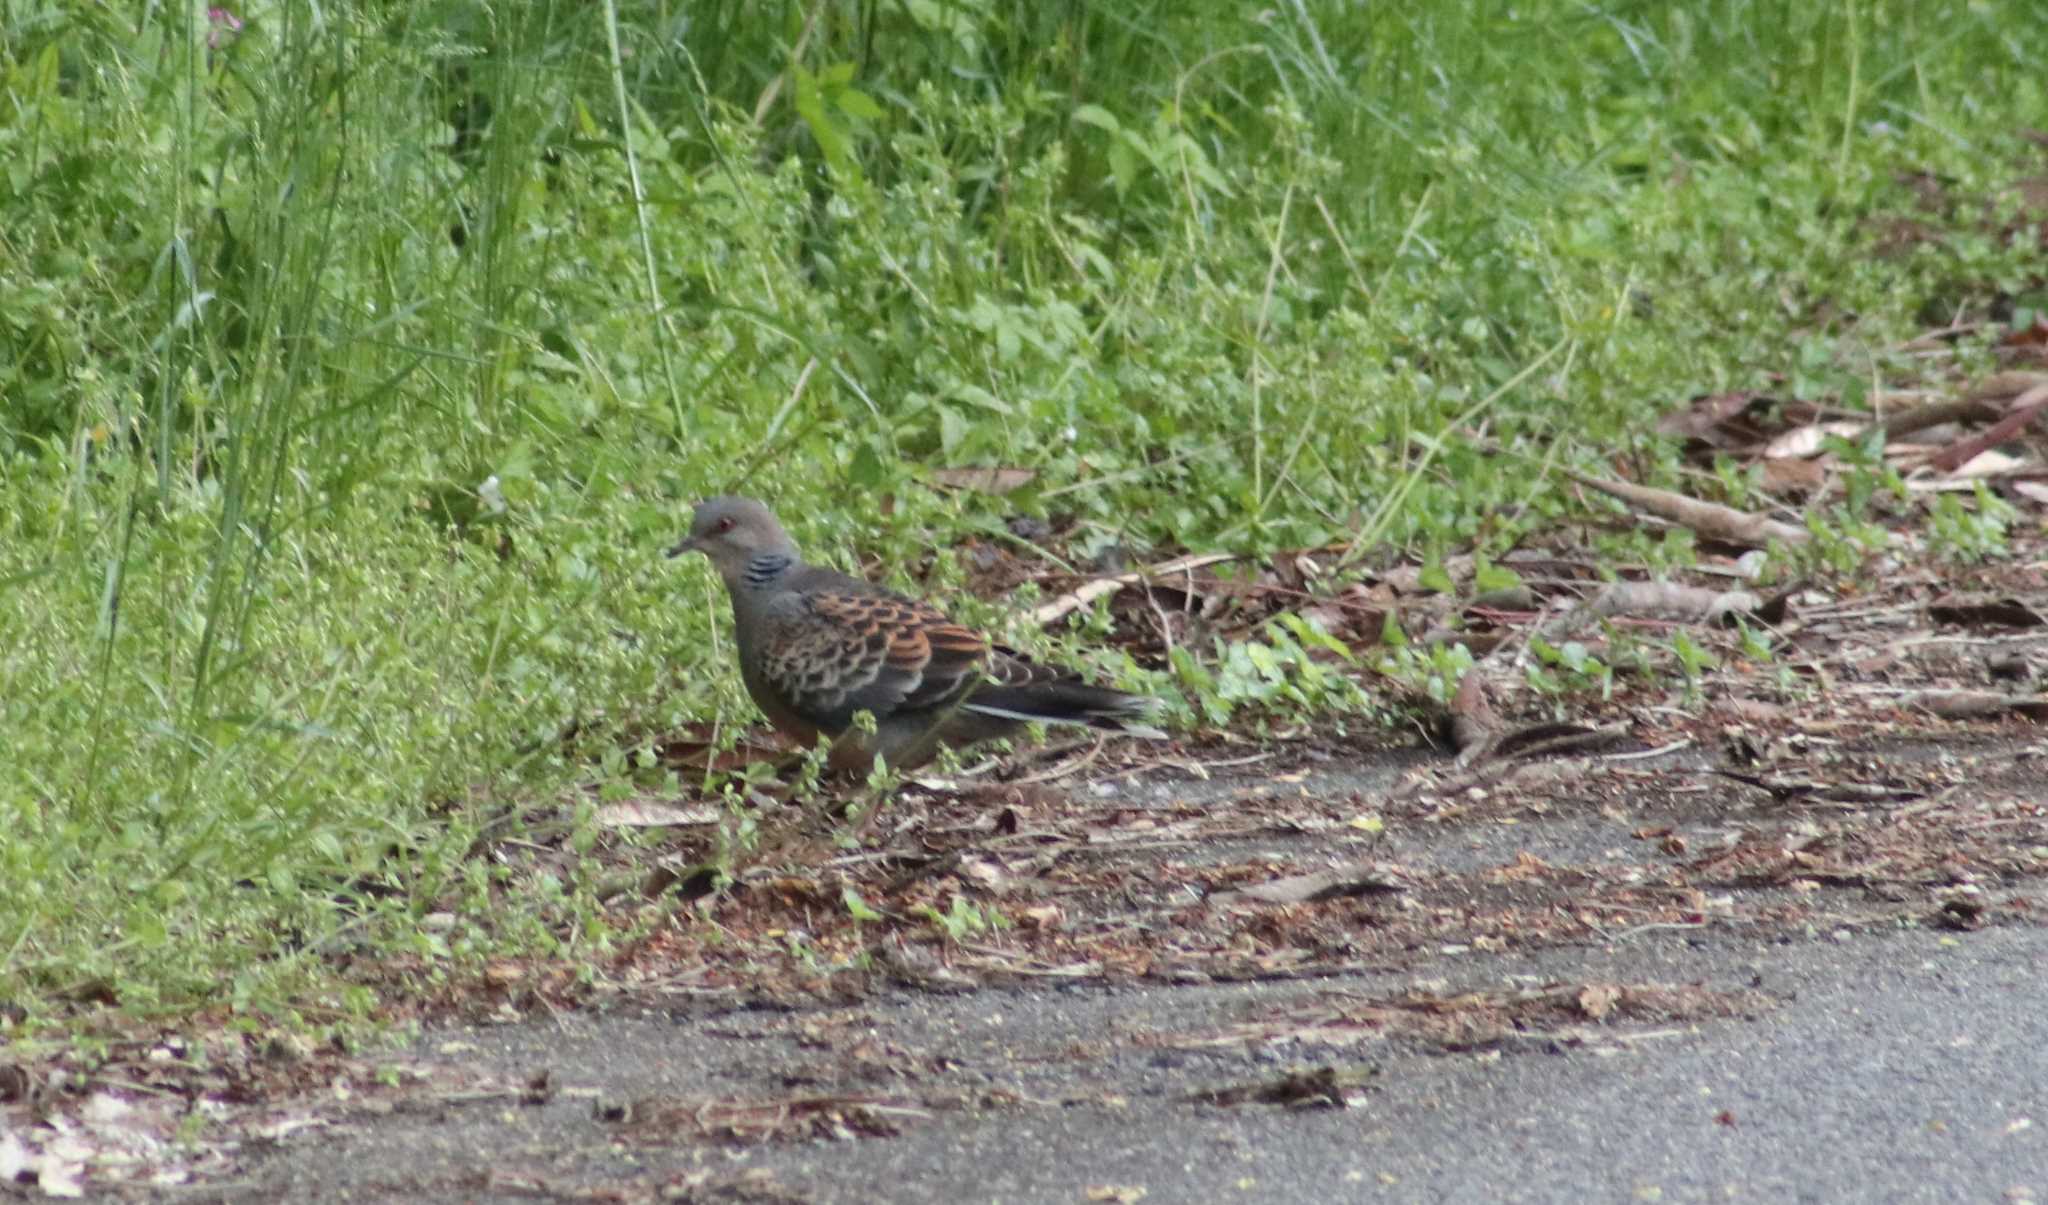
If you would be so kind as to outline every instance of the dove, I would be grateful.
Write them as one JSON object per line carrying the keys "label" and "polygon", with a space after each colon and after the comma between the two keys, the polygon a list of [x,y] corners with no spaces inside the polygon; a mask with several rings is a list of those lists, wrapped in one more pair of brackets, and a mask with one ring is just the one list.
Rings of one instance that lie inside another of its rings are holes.
{"label": "dove", "polygon": [[[770,508],[747,497],[710,498],[696,505],[689,533],[667,555],[703,552],[722,579],[730,595],[740,674],[752,699],[775,727],[808,747],[822,736],[833,740],[829,762],[838,771],[865,772],[879,755],[891,769],[909,769],[928,761],[943,747],[959,748],[1019,732],[1031,723],[1076,725],[1156,739],[1166,735],[1142,722],[1158,705],[1155,699],[1100,687],[999,649],[928,603],[805,561]],[[863,710],[874,716],[874,733],[857,732],[854,717]]]}

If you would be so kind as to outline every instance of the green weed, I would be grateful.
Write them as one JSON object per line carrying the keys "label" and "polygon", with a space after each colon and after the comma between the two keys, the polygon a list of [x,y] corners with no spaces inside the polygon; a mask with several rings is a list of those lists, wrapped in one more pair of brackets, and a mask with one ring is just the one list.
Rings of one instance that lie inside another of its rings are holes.
{"label": "green weed", "polygon": [[[6,5],[0,17],[0,645],[0,994],[42,1019],[102,1006],[173,1015],[205,1001],[312,1025],[374,1013],[377,1002],[333,972],[338,951],[415,953],[446,971],[496,956],[589,957],[612,924],[576,858],[598,835],[587,788],[656,772],[606,750],[697,718],[746,723],[716,583],[659,555],[694,497],[743,488],[778,504],[806,546],[846,568],[875,553],[897,568],[1018,514],[1072,517],[1090,545],[1498,552],[1577,506],[1549,471],[1628,456],[1652,482],[1679,469],[1648,418],[1694,393],[1752,387],[1789,364],[1801,395],[1842,394],[1886,370],[1885,348],[1975,283],[2027,284],[2006,246],[1957,239],[1895,259],[1868,254],[1870,216],[1906,205],[1900,169],[1938,174],[1958,196],[1993,196],[2042,95],[2043,27],[2021,3],[1538,3],[1498,6],[893,3],[495,6],[456,1],[395,7]],[[1372,709],[1350,666],[1305,625],[1280,623],[1253,640],[1113,673],[1178,684],[1205,723]],[[1812,554],[1846,573],[1867,555],[1877,479]],[[972,464],[1028,469],[1031,482],[1004,498],[926,488],[931,470]],[[478,856],[506,836],[569,851],[568,869],[543,874]],[[1959,555],[1992,551],[1994,509],[1938,519]]]}

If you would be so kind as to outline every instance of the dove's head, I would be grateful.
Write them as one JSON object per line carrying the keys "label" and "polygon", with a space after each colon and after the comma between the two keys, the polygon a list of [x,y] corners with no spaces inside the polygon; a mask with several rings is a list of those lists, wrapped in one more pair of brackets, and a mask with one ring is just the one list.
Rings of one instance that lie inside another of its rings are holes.
{"label": "dove's head", "polygon": [[689,535],[675,545],[667,554],[672,557],[695,551],[704,553],[727,582],[743,579],[758,558],[780,559],[785,567],[797,559],[796,548],[772,512],[760,502],[743,497],[725,496],[708,499],[696,505]]}

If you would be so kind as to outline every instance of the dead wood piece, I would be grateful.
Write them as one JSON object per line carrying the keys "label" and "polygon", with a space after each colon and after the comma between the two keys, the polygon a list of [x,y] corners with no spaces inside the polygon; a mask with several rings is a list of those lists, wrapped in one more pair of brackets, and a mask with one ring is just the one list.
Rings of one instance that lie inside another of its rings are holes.
{"label": "dead wood piece", "polygon": [[1371,895],[1400,893],[1408,889],[1397,873],[1382,863],[1354,863],[1311,874],[1284,877],[1264,883],[1220,893],[1212,898],[1221,903],[1300,904]]}
{"label": "dead wood piece", "polygon": [[1598,728],[1562,722],[1547,722],[1503,733],[1487,753],[1490,758],[1525,760],[1547,757],[1559,757],[1608,752],[1634,740],[1623,728]]}
{"label": "dead wood piece", "polygon": [[2019,715],[2036,722],[2048,722],[2048,695],[2018,696],[1988,691],[1964,691],[1928,691],[1909,697],[1908,704],[1943,719],[1956,720],[1988,718],[2010,713]]}
{"label": "dead wood piece", "polygon": [[1196,569],[1237,559],[1234,553],[1210,553],[1185,556],[1150,566],[1141,570],[1088,581],[1072,591],[1035,609],[1028,615],[1033,624],[1043,626],[1091,604],[1097,599],[1115,593],[1124,587],[1177,573],[1190,573]]}
{"label": "dead wood piece", "polygon": [[2048,414],[2048,382],[2033,386],[2013,400],[2003,418],[1979,434],[1958,440],[1930,459],[1929,467],[1941,473],[1952,473],[1981,453],[2011,439],[2028,424]]}
{"label": "dead wood piece", "polygon": [[1804,528],[1718,504],[1705,502],[1668,491],[1573,473],[1573,479],[1583,485],[1609,495],[1660,518],[1679,523],[1700,535],[1725,542],[1763,548],[1774,540],[1788,544],[1803,544],[1812,538]]}
{"label": "dead wood piece", "polygon": [[2038,387],[2048,385],[2048,374],[2024,371],[2007,371],[1993,374],[1981,382],[1967,394],[1965,400],[1973,402],[2007,403]]}
{"label": "dead wood piece", "polygon": [[1923,430],[1955,422],[1993,422],[2003,411],[1989,400],[1979,396],[1922,405],[1895,413],[1865,429],[1858,437],[1873,429],[1882,429],[1888,440],[1895,440]]}
{"label": "dead wood piece", "polygon": [[1372,1066],[1348,1067],[1323,1066],[1292,1071],[1276,1079],[1226,1087],[1191,1094],[1187,1099],[1191,1102],[1226,1107],[1250,1103],[1339,1108],[1348,1107],[1351,1097],[1379,1072]]}
{"label": "dead wood piece", "polygon": [[2048,619],[2024,601],[2016,598],[1980,599],[1976,600],[1944,597],[1929,604],[1928,615],[1936,624],[1983,625],[2025,629],[2048,625]]}
{"label": "dead wood piece", "polygon": [[698,826],[717,823],[724,815],[723,808],[712,806],[678,806],[643,797],[601,805],[593,817],[600,826],[629,828]]}
{"label": "dead wood piece", "polygon": [[1695,622],[1725,622],[1730,615],[1753,613],[1762,605],[1758,596],[1746,590],[1716,591],[1673,582],[1612,582],[1580,605],[1600,617],[1633,616]]}
{"label": "dead wood piece", "polygon": [[1707,622],[1728,625],[1734,617],[1756,613],[1764,604],[1756,594],[1742,590],[1718,591],[1666,582],[1615,582],[1541,623],[1534,633],[1553,645],[1600,619],[1627,617],[1694,623]]}
{"label": "dead wood piece", "polygon": [[1804,799],[1838,803],[1860,804],[1913,801],[1926,798],[1926,792],[1917,789],[1876,784],[1824,782],[1815,779],[1752,774],[1722,769],[1714,771],[1718,775],[1766,791],[1779,802]]}

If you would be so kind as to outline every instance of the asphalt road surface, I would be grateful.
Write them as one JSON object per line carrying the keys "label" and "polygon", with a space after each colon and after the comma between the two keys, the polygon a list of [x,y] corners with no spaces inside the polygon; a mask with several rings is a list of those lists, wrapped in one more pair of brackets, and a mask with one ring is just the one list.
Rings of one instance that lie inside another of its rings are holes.
{"label": "asphalt road surface", "polygon": [[[1235,1201],[1606,1201],[2021,1202],[2048,1199],[2048,930],[2009,926],[1972,933],[1827,934],[1758,946],[1688,934],[1646,933],[1613,946],[1486,962],[1447,976],[1451,989],[1574,978],[1698,983],[1759,992],[1778,1003],[1760,1015],[1641,1033],[1610,1043],[1543,1043],[1450,1054],[1382,1048],[1361,1052],[1374,1074],[1345,1107],[1191,1104],[1189,1092],[1276,1075],[1297,1060],[1285,1049],[1162,1049],[1111,1041],[1098,1057],[1054,1057],[1162,1022],[1245,1015],[1244,1008],[1362,984],[1302,983],[1206,988],[991,991],[868,1002],[883,1037],[937,1052],[957,1072],[1026,1101],[1016,1107],[941,1110],[888,1137],[792,1141],[732,1152],[715,1146],[620,1144],[596,1102],[722,1090],[803,1070],[805,1046],[783,1012],[584,1017],[434,1035],[428,1056],[519,1077],[545,1067],[561,1089],[546,1106],[461,1105],[361,1122],[280,1147],[223,1197],[312,1200],[639,1198],[700,1175],[699,1198],[838,1202]],[[753,1171],[758,1198],[713,1195],[712,1187]]]}

